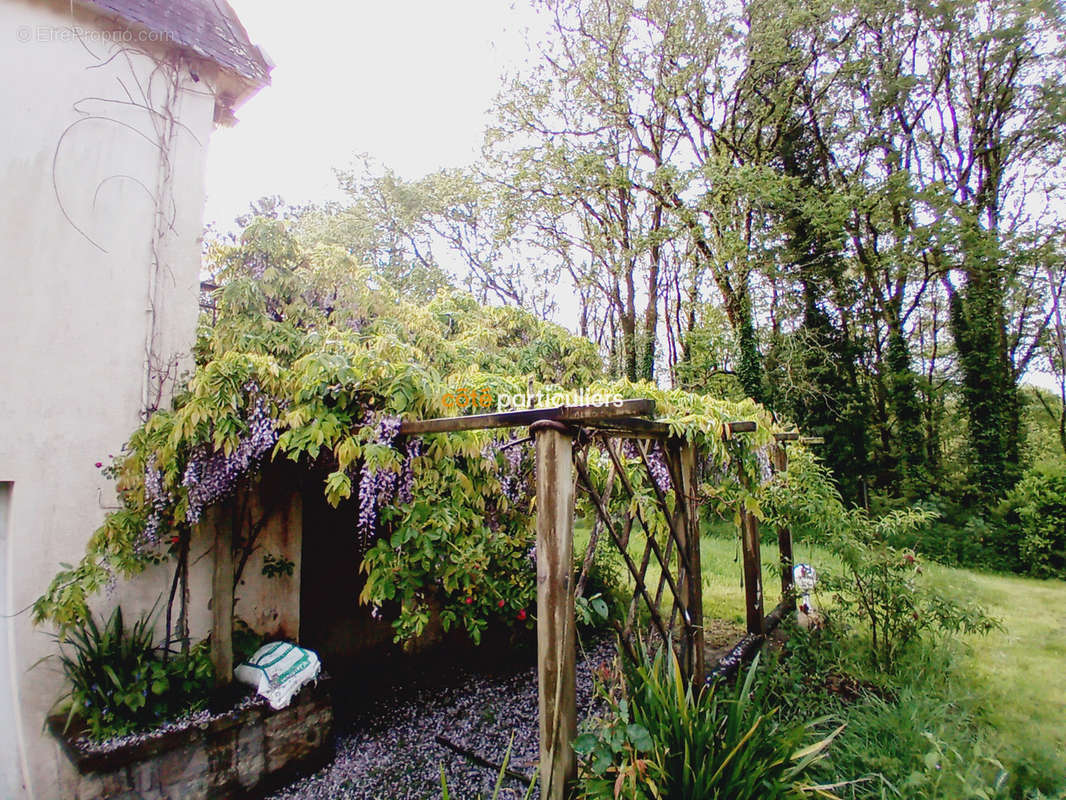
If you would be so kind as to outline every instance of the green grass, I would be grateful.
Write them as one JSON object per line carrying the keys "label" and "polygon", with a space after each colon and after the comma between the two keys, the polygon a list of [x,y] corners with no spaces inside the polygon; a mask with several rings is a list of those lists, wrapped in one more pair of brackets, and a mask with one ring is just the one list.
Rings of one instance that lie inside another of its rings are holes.
{"label": "green grass", "polygon": [[[937,746],[958,746],[958,753],[944,755],[975,771],[999,762],[1012,774],[1015,787],[1035,787],[1054,797],[1066,789],[1066,582],[981,573],[927,563],[925,569],[929,580],[961,596],[974,598],[1004,627],[986,636],[969,637],[957,647],[948,645],[940,656],[930,650],[909,674],[903,674],[898,703],[870,702],[845,710],[855,734],[840,747],[865,748],[867,758],[882,758],[885,772],[907,773],[907,759],[919,760]],[[745,620],[739,547],[730,523],[710,527],[701,544],[705,617],[740,624]],[[765,608],[767,612],[781,599],[777,546],[763,542],[762,551]],[[839,561],[824,549],[799,542],[795,543],[795,561],[811,563],[822,572],[839,569]],[[925,788],[911,792],[904,786],[898,795],[890,791],[885,796],[957,797],[952,789]],[[630,547],[634,560],[638,559],[644,542],[635,532]],[[581,549],[588,535],[582,530],[574,546]],[[653,559],[648,577],[655,581],[659,573]],[[966,739],[966,750],[958,743]]]}

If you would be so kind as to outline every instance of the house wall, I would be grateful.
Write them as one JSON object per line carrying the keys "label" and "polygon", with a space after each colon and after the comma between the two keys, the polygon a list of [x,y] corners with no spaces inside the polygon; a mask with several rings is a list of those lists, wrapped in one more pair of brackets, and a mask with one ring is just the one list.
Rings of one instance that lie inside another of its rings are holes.
{"label": "house wall", "polygon": [[[100,34],[109,24],[75,6],[81,39],[73,37],[70,2],[0,0],[0,106],[5,110],[0,132],[0,321],[4,355],[0,362],[0,481],[11,483],[4,607],[22,612],[10,620],[8,669],[0,671],[0,693],[13,691],[17,699],[13,729],[18,755],[0,761],[0,786],[18,785],[21,797],[50,798],[69,796],[70,766],[41,725],[61,686],[59,673],[52,662],[29,668],[55,649],[48,631],[32,627],[28,610],[63,562],[75,562],[114,499],[113,485],[93,465],[118,452],[158,389],[146,370],[147,351],[160,371],[188,366],[197,313],[206,149],[213,127],[212,70],[198,67],[199,81],[161,45],[133,40],[120,47]],[[100,603],[150,608],[163,585],[156,574],[122,589]],[[193,633],[206,632],[210,562],[204,558],[193,576]]]}

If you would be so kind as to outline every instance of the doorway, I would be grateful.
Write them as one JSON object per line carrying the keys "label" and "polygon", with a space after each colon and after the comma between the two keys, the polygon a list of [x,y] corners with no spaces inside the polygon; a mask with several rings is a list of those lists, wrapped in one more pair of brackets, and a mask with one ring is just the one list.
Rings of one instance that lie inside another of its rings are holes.
{"label": "doorway", "polygon": [[10,643],[11,632],[9,594],[10,589],[9,574],[9,524],[12,482],[0,482],[0,719],[6,722],[0,726],[0,798],[14,798],[22,796],[21,769],[15,719],[14,690]]}

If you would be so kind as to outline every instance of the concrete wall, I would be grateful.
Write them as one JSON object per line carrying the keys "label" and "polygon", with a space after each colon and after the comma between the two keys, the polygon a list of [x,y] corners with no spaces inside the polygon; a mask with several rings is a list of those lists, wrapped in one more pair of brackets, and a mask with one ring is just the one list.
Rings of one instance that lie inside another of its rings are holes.
{"label": "concrete wall", "polygon": [[[0,132],[0,321],[4,355],[0,362],[0,481],[12,482],[8,529],[8,572],[3,607],[23,611],[42,593],[61,562],[75,562],[114,498],[113,487],[93,465],[119,451],[157,387],[146,378],[147,351],[159,370],[187,365],[196,322],[206,150],[213,126],[215,72],[197,65],[199,80],[163,46],[133,42],[120,47],[99,33],[110,25],[75,6],[82,39],[73,37],[69,2],[0,0],[0,105],[5,110]],[[18,701],[14,720],[20,775],[0,777],[23,784],[23,796],[60,798],[70,767],[41,724],[61,685],[53,664],[28,668],[55,647],[46,631],[34,629],[25,610],[10,621],[10,676]],[[163,585],[158,574],[120,591],[109,601],[150,607]],[[196,633],[206,631],[207,558],[193,579]]]}

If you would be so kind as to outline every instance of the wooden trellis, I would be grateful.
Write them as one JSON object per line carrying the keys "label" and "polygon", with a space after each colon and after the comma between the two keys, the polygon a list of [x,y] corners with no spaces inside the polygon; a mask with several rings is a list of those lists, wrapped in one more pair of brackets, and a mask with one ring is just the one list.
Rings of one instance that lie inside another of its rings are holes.
{"label": "wooden trellis", "polygon": [[[649,443],[656,440],[643,437],[636,439],[637,453],[654,494],[658,511],[665,519],[667,532],[663,540],[638,508],[623,517],[619,528],[608,510],[610,496],[619,491],[632,500],[638,495],[624,468],[620,445],[623,438],[608,432],[594,432],[573,455],[579,485],[588,496],[596,514],[586,562],[597,544],[598,534],[602,529],[615,544],[633,581],[634,589],[625,620],[616,622],[624,647],[629,645],[641,600],[647,609],[654,629],[663,641],[677,641],[681,668],[686,677],[700,679],[704,673],[703,654],[702,592],[697,508],[694,495],[695,448],[675,438],[664,441],[664,457],[677,500],[671,509],[663,490],[653,476],[650,463]],[[604,487],[596,487],[588,469],[587,454],[591,446],[601,447],[611,461]],[[636,525],[644,537],[643,554],[637,562],[628,551]],[[655,563],[660,575],[654,587],[648,583],[648,569]]]}
{"label": "wooden trellis", "polygon": [[[536,448],[536,510],[538,673],[541,797],[550,800],[566,799],[577,770],[572,744],[576,734],[575,672],[576,658],[575,588],[572,584],[575,488],[586,493],[595,511],[593,538],[600,527],[618,548],[635,585],[625,622],[618,622],[623,642],[628,642],[641,602],[646,606],[654,629],[666,641],[676,642],[683,671],[690,680],[702,683],[705,675],[703,613],[696,475],[697,451],[692,443],[672,435],[668,425],[653,421],[654,401],[641,399],[596,406],[559,407],[405,422],[399,431],[405,435],[465,430],[529,426]],[[749,639],[757,639],[792,606],[791,537],[786,527],[780,531],[783,601],[769,617],[764,619],[757,520],[742,508],[744,569]],[[624,469],[618,443],[633,440],[668,531],[661,539],[639,509],[615,521],[609,510],[609,499],[618,491],[632,498],[636,491]],[[649,442],[661,446],[677,502],[671,508],[662,488],[651,476]],[[596,486],[588,467],[588,453],[591,446],[601,447],[611,461],[604,485]],[[641,560],[635,561],[629,551],[635,525],[645,537]],[[755,431],[754,421],[731,422],[723,435]],[[784,468],[783,439],[796,438],[788,434],[780,436],[774,452],[774,466]],[[648,573],[651,563],[659,565],[659,580],[649,586]]]}
{"label": "wooden trellis", "polygon": [[[676,646],[684,675],[693,682],[702,682],[705,676],[699,519],[696,486],[697,451],[693,443],[673,435],[668,425],[653,421],[654,401],[639,399],[601,405],[567,406],[402,422],[401,436],[495,428],[529,427],[536,450],[536,540],[538,675],[541,797],[545,800],[565,800],[578,768],[572,745],[576,734],[576,630],[573,576],[573,526],[576,489],[586,494],[595,512],[593,538],[604,533],[618,549],[635,586],[625,620],[617,622],[623,644],[630,642],[641,604],[647,609],[654,632]],[[756,642],[794,606],[791,535],[787,528],[780,529],[782,603],[764,618],[758,528],[755,517],[742,507],[741,520],[748,635],[741,644]],[[220,683],[232,678],[232,564],[226,561],[231,533],[223,520],[207,517],[216,540],[212,655]],[[634,502],[633,511],[615,519],[609,511],[611,497],[621,494],[632,500],[637,492],[624,468],[621,442],[631,440],[654,493],[655,509],[665,520],[665,534],[659,533]],[[676,499],[673,507],[652,475],[650,447],[660,446]],[[589,450],[598,447],[609,457],[607,479],[598,487],[589,469]],[[779,434],[771,458],[774,469],[783,469],[787,462],[783,444],[797,434]],[[727,424],[726,436],[756,430],[755,422],[739,421]],[[645,537],[639,561],[630,552],[634,532]],[[656,581],[649,580],[649,569],[654,563],[660,574]],[[593,541],[585,558],[586,567],[592,556]]]}

